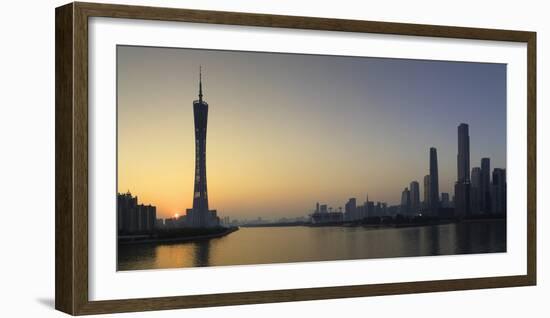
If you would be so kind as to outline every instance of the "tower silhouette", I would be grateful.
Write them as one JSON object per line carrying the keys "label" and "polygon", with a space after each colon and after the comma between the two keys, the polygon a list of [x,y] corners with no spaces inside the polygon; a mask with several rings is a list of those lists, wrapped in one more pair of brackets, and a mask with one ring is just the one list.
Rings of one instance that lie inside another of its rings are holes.
{"label": "tower silhouette", "polygon": [[458,142],[457,165],[457,180],[455,184],[455,216],[462,217],[467,216],[471,214],[471,194],[470,171],[470,149],[469,126],[462,122],[458,127]]}
{"label": "tower silhouette", "polygon": [[210,227],[219,225],[219,220],[215,211],[209,211],[206,173],[206,143],[207,129],[208,109],[209,107],[207,102],[203,100],[202,81],[202,67],[199,70],[199,89],[198,100],[193,101],[194,124],[195,130],[195,174],[193,200],[193,208],[188,210],[186,223],[191,227]]}
{"label": "tower silhouette", "polygon": [[433,146],[430,150],[430,164],[429,169],[430,173],[429,182],[429,187],[430,193],[429,191],[430,214],[437,217],[439,208],[439,186],[438,169],[437,150]]}
{"label": "tower silhouette", "polygon": [[207,130],[208,108],[208,104],[203,100],[202,87],[202,69],[199,70],[199,100],[195,100],[193,103],[194,118],[195,134],[195,177],[193,203],[193,210],[199,212],[204,211],[208,212],[208,198],[207,191],[206,168],[206,140]]}

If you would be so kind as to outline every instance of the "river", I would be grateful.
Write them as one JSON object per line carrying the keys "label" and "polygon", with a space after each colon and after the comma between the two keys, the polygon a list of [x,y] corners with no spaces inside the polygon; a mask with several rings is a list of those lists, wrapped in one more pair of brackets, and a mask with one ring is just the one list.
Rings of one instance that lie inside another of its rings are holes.
{"label": "river", "polygon": [[302,262],[359,259],[440,255],[500,252],[506,252],[506,222],[502,220],[494,220],[427,226],[400,228],[328,227],[311,227],[301,226],[241,228],[237,231],[221,238],[186,243],[118,245],[118,270],[131,270],[233,265]]}

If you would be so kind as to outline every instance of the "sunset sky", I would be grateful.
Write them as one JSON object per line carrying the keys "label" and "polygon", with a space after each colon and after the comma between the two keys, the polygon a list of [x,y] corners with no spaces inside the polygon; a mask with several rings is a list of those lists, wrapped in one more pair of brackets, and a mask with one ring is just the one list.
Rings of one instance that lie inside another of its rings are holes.
{"label": "sunset sky", "polygon": [[438,149],[440,192],[451,192],[456,177],[457,127],[461,122],[470,124],[471,167],[479,166],[481,157],[491,157],[491,168],[506,166],[506,66],[502,64],[470,63],[371,58],[118,46],[117,50],[118,102],[118,192],[131,191],[143,203],[157,206],[157,217],[168,217],[192,207],[194,175],[194,134],[192,101],[198,96],[199,64],[203,67],[203,94],[209,105],[207,143],[207,177],[210,209],[218,209],[218,215],[236,218],[304,216],[312,211],[316,202],[326,203],[335,208],[343,207],[348,198],[355,197],[362,203],[368,193],[370,200],[399,204],[402,189],[415,179],[421,184],[421,197],[423,192],[422,179],[428,172],[430,146]]}

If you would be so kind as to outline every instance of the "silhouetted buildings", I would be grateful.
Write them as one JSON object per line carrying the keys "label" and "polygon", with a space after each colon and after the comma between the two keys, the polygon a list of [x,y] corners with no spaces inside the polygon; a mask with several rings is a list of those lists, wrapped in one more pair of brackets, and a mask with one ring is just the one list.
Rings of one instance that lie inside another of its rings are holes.
{"label": "silhouetted buildings", "polygon": [[444,208],[452,208],[450,200],[449,193],[444,192],[442,193],[441,194],[441,207]]}
{"label": "silhouetted buildings", "polygon": [[458,142],[457,165],[457,182],[468,182],[470,179],[470,148],[469,127],[467,124],[461,123],[458,127]]}
{"label": "silhouetted buildings", "polygon": [[156,224],[156,207],[149,205],[138,204],[138,198],[133,196],[129,191],[127,193],[121,194],[122,193],[117,194],[117,228],[119,233],[129,234],[150,232],[154,231]]}
{"label": "silhouetted buildings", "polygon": [[420,207],[420,202],[419,183],[416,181],[412,181],[409,188],[410,194],[410,209],[413,214],[415,214],[419,213],[421,206]]}
{"label": "silhouetted buildings", "polygon": [[437,150],[433,146],[430,150],[430,164],[429,169],[430,173],[429,184],[429,214],[432,216],[437,216],[438,211],[439,207],[439,180],[438,171]]}
{"label": "silhouetted buildings", "polygon": [[316,224],[340,223],[344,221],[344,215],[341,211],[339,212],[329,212],[326,204],[319,204],[317,201],[315,211],[311,216],[311,223]]}
{"label": "silhouetted buildings", "polygon": [[481,179],[480,185],[481,189],[480,190],[481,209],[481,213],[487,214],[491,212],[490,188],[490,158],[481,158]]}
{"label": "silhouetted buildings", "polygon": [[423,180],[424,189],[423,204],[423,210],[427,211],[429,209],[430,205],[430,175],[425,175],[424,179]]}
{"label": "silhouetted buildings", "polygon": [[458,127],[458,143],[457,166],[457,180],[455,184],[455,216],[460,217],[464,217],[470,215],[470,149],[469,128],[467,124],[462,123]]}
{"label": "silhouetted buildings", "polygon": [[370,201],[367,194],[366,201],[362,204],[357,204],[357,198],[349,198],[344,207],[344,212],[342,212],[342,207],[338,207],[339,212],[333,212],[333,208],[323,204],[316,203],[314,211],[310,216],[312,224],[340,223],[345,222],[361,222],[369,218],[387,216],[388,214],[388,205],[384,202],[379,202]]}
{"label": "silhouetted buildings", "polygon": [[367,196],[366,200],[364,204],[364,214],[362,214],[362,218],[377,217],[386,215],[386,203],[382,202],[378,202],[370,201]]}
{"label": "silhouetted buildings", "polygon": [[506,174],[505,169],[495,168],[493,171],[492,179],[491,192],[491,198],[492,214],[501,214],[506,215]]}
{"label": "silhouetted buildings", "polygon": [[411,201],[410,192],[408,188],[406,188],[402,191],[401,200],[401,209],[400,213],[403,215],[409,215],[411,212]]}
{"label": "silhouetted buildings", "polygon": [[472,215],[479,215],[481,211],[481,167],[474,167],[471,171],[471,176],[470,206]]}
{"label": "silhouetted buildings", "polygon": [[356,210],[357,210],[356,198],[350,198],[346,204],[345,203],[344,214],[345,212],[344,216],[345,220],[350,221],[356,220],[360,218],[359,217]]}
{"label": "silhouetted buildings", "polygon": [[[506,178],[504,169],[496,168],[493,172],[493,179],[491,183],[490,158],[482,158],[480,167],[475,167],[470,170],[470,145],[469,126],[463,123],[458,126],[457,176],[454,188],[454,195],[451,202],[448,193],[442,193],[440,201],[438,194],[439,186],[437,152],[435,148],[430,148],[430,173],[423,178],[424,192],[421,208],[422,212],[428,216],[445,217],[455,217],[459,218],[487,214],[506,214]],[[414,202],[413,182],[410,189],[411,202]],[[402,206],[405,193],[403,191],[402,196]]]}
{"label": "silhouetted buildings", "polygon": [[[429,151],[429,173],[423,177],[423,191],[422,202],[420,198],[420,186],[418,181],[411,181],[409,187],[405,187],[401,194],[400,204],[392,206],[379,202],[375,204],[367,199],[362,205],[358,205],[356,198],[350,198],[345,205],[345,212],[342,220],[352,222],[365,220],[374,217],[403,217],[407,219],[423,216],[430,218],[451,219],[457,219],[488,215],[506,215],[506,174],[505,169],[497,168],[493,170],[491,182],[490,163],[490,158],[481,158],[481,167],[475,167],[470,170],[470,137],[468,124],[462,123],[458,126],[457,178],[454,184],[454,194],[451,201],[449,193],[445,192],[439,193],[439,182],[437,148],[431,147]],[[327,213],[327,206],[317,204],[313,215]],[[329,216],[317,217],[312,222],[322,222],[322,220],[331,220]],[[338,219],[336,215],[332,220]]]}
{"label": "silhouetted buildings", "polygon": [[185,224],[187,227],[200,228],[214,227],[219,226],[219,219],[216,210],[209,210],[208,201],[206,173],[206,139],[207,133],[208,103],[203,100],[202,87],[202,74],[200,71],[199,86],[199,99],[193,102],[194,121],[195,131],[195,178],[193,198],[193,209],[187,209],[187,213],[185,219]]}

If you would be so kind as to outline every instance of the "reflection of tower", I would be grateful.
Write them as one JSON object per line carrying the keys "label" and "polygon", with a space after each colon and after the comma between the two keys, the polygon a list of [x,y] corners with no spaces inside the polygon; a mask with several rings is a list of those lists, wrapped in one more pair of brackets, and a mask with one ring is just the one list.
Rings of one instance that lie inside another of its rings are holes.
{"label": "reflection of tower", "polygon": [[195,248],[194,253],[194,266],[197,267],[209,266],[210,260],[210,240],[202,240],[204,241],[199,241],[194,244]]}
{"label": "reflection of tower", "polygon": [[430,165],[429,172],[430,170],[429,187],[430,192],[429,194],[430,212],[432,216],[437,216],[439,207],[439,190],[438,173],[437,150],[433,146],[430,150]]}
{"label": "reflection of tower", "polygon": [[203,100],[202,87],[202,72],[200,72],[199,83],[199,99],[193,102],[194,121],[195,131],[195,178],[193,200],[193,208],[188,211],[187,222],[188,226],[193,227],[210,227],[219,225],[219,221],[215,211],[209,211],[206,174],[206,140],[207,130],[208,108],[208,103]]}

